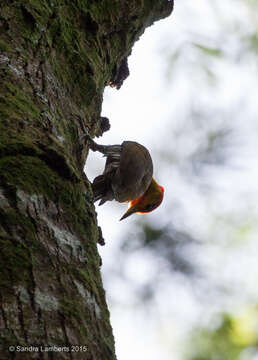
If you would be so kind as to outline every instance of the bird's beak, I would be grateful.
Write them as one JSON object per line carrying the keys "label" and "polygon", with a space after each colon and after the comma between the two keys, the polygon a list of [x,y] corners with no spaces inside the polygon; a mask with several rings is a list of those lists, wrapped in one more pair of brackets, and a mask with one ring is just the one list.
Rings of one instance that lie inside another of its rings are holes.
{"label": "bird's beak", "polygon": [[120,221],[128,217],[137,211],[136,210],[134,207],[135,206],[131,206],[126,212],[120,219]]}

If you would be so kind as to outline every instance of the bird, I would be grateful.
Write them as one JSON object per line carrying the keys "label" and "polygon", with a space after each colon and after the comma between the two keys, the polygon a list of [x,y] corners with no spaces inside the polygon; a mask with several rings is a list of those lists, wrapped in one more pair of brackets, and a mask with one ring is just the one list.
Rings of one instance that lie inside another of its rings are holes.
{"label": "bird", "polygon": [[97,151],[103,154],[106,158],[105,168],[103,174],[96,177],[93,181],[92,186],[94,197],[94,202],[100,200],[99,205],[103,205],[107,201],[115,200],[121,203],[127,202],[129,205],[128,209],[120,219],[121,221],[135,213],[140,214],[145,214],[150,212],[157,208],[163,200],[164,192],[164,187],[159,185],[153,177],[153,163],[149,151],[142,145],[134,141],[125,141],[120,145],[101,145],[92,140],[87,133],[81,137],[87,136],[89,147],[92,151]]}

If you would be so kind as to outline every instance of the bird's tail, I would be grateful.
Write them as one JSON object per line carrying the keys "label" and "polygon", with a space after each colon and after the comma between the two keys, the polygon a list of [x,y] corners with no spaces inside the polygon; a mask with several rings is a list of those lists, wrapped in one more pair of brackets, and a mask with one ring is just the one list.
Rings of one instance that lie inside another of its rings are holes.
{"label": "bird's tail", "polygon": [[94,197],[94,202],[99,200],[101,199],[100,203],[98,204],[100,205],[104,204],[107,200],[113,200],[110,197],[111,194],[109,194],[110,190],[110,181],[107,176],[101,175],[100,175],[94,179],[92,186]]}

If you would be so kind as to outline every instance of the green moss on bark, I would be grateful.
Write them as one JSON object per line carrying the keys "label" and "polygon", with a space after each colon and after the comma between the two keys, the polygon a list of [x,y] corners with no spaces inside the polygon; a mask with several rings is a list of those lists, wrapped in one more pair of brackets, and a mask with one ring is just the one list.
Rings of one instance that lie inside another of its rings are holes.
{"label": "green moss on bark", "polygon": [[0,116],[3,118],[11,118],[16,119],[22,117],[24,117],[31,120],[39,118],[40,114],[40,109],[35,105],[35,101],[33,97],[31,97],[29,92],[24,92],[24,89],[22,89],[18,86],[13,83],[9,81],[5,81],[1,84],[3,91],[0,95]]}
{"label": "green moss on bark", "polygon": [[19,282],[30,282],[31,255],[35,246],[36,239],[35,234],[35,227],[28,217],[23,215],[12,209],[4,211],[0,209],[1,224],[8,235],[4,234],[5,233],[0,234],[0,246],[1,250],[0,255],[1,270],[0,275],[0,287],[8,288],[10,292],[13,292],[12,287]]}

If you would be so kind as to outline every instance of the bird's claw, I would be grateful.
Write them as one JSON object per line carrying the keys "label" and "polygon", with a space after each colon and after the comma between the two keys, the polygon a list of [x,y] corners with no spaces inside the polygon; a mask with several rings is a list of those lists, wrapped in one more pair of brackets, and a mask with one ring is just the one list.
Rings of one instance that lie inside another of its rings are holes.
{"label": "bird's claw", "polygon": [[89,129],[87,128],[85,133],[81,136],[79,138],[79,142],[82,143],[82,140],[85,139],[85,145],[88,145],[91,150],[95,152],[96,151],[98,151],[101,146],[94,142],[94,140],[90,137],[89,133]]}
{"label": "bird's claw", "polygon": [[98,205],[99,206],[103,205],[106,201],[105,199],[101,199],[101,200]]}
{"label": "bird's claw", "polygon": [[84,138],[86,142],[88,140],[92,140],[90,137],[89,133],[89,129],[87,127],[85,132],[81,137],[80,135],[79,140],[80,144]]}

